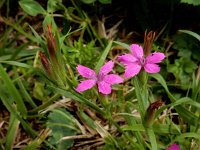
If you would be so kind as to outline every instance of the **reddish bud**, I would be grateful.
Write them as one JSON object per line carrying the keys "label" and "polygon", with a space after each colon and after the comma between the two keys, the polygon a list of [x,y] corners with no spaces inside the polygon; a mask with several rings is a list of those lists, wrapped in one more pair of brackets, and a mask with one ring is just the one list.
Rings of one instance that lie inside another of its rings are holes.
{"label": "reddish bud", "polygon": [[153,122],[155,118],[155,112],[158,108],[164,104],[164,102],[160,99],[151,104],[150,105],[147,110],[145,116],[144,121],[146,122],[144,122],[146,127],[149,127]]}
{"label": "reddish bud", "polygon": [[46,26],[48,27],[47,34],[46,38],[47,36],[47,40],[48,50],[51,57],[52,58],[54,59],[56,54],[56,42],[54,37],[52,33],[52,26],[50,25]]}
{"label": "reddish bud", "polygon": [[43,67],[44,67],[48,74],[51,74],[51,68],[50,63],[48,59],[44,53],[40,51],[39,54]]}
{"label": "reddish bud", "polygon": [[155,32],[151,31],[147,34],[147,32],[145,32],[144,39],[144,44],[143,49],[144,51],[146,56],[147,56],[151,53],[152,47],[155,37]]}
{"label": "reddish bud", "polygon": [[148,109],[152,110],[153,111],[154,111],[159,108],[159,107],[163,105],[163,101],[160,99],[151,104],[150,105]]}

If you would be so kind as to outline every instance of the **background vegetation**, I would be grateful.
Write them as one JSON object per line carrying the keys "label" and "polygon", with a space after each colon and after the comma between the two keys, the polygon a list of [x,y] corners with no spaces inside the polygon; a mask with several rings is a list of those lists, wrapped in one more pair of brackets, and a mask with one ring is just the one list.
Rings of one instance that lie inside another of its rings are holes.
{"label": "background vegetation", "polygon": [[[133,1],[127,0],[41,0],[1,0],[0,5],[0,149],[10,150],[15,149],[56,149],[61,150],[72,149],[142,149],[163,150],[173,143],[177,143],[182,150],[187,149],[196,150],[200,149],[200,71],[199,67],[200,59],[200,0],[194,0],[139,0]],[[145,82],[141,74],[125,81],[123,84],[114,85],[112,93],[106,96],[98,93],[97,89],[93,88],[80,94],[74,90],[82,79],[75,68],[79,64],[97,70],[109,60],[113,60],[116,68],[112,71],[123,75],[124,67],[117,62],[117,57],[128,51],[130,44],[135,43],[143,45],[145,32],[153,31],[157,34],[151,51],[163,52],[167,58],[160,64],[161,70],[159,74],[151,74]],[[141,108],[142,102],[146,103],[146,109]]]}

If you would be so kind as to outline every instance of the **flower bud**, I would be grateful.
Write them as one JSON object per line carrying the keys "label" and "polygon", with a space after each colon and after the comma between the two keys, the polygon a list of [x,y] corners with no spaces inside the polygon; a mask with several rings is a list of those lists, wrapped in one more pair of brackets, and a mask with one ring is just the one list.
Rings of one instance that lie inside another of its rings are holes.
{"label": "flower bud", "polygon": [[146,112],[144,119],[144,125],[145,127],[149,127],[153,124],[155,117],[155,112],[159,107],[163,105],[163,103],[161,99],[158,100],[154,102],[155,103],[150,104]]}
{"label": "flower bud", "polygon": [[145,53],[145,56],[147,56],[151,53],[152,47],[155,37],[155,32],[151,31],[147,34],[147,32],[145,32],[144,40],[144,44],[143,49]]}
{"label": "flower bud", "polygon": [[46,38],[47,36],[47,43],[48,49],[51,59],[55,59],[56,55],[56,42],[54,37],[52,33],[52,26],[50,25],[46,26],[48,27],[47,33]]}
{"label": "flower bud", "polygon": [[48,59],[44,53],[40,51],[39,54],[42,64],[46,72],[50,75],[52,71],[51,72],[51,67],[50,63]]}

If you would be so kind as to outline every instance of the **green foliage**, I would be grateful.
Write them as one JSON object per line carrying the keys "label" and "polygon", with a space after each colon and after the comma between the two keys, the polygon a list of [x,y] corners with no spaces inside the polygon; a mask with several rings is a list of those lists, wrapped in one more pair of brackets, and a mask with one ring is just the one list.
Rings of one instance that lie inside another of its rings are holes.
{"label": "green foliage", "polygon": [[[182,106],[176,106],[175,108],[176,110],[183,119],[188,123],[192,125],[196,125],[199,124],[197,116],[191,112],[190,111],[190,110]],[[155,78],[163,87],[167,93],[168,96],[171,101],[172,102],[176,102],[177,100],[169,90],[167,85],[164,79],[163,78],[160,74],[152,74],[151,77]]]}
{"label": "green foliage", "polygon": [[37,1],[33,0],[20,0],[19,3],[23,10],[28,14],[32,16],[37,16],[35,15],[41,14],[45,15],[46,13],[46,11],[44,9]]}
{"label": "green foliage", "polygon": [[94,3],[96,0],[81,0],[83,3],[88,4]]}
{"label": "green foliage", "polygon": [[62,0],[48,0],[47,5],[47,11],[48,13],[52,13],[60,9],[62,9],[61,4],[62,4]]}
{"label": "green foliage", "polygon": [[100,3],[105,4],[111,4],[112,2],[112,0],[99,0]]}
{"label": "green foliage", "polygon": [[101,56],[95,68],[96,71],[99,72],[101,66],[103,66],[103,65],[110,50],[112,46],[112,42],[113,41],[109,42],[107,46]]}
{"label": "green foliage", "polygon": [[174,35],[173,39],[175,40],[173,47],[176,51],[177,55],[178,58],[173,58],[173,63],[170,62],[172,58],[170,56],[169,59],[169,63],[167,67],[168,72],[174,73],[173,74],[176,80],[174,81],[178,84],[180,83],[181,88],[184,89],[188,89],[191,85],[192,76],[193,72],[197,69],[197,63],[199,63],[200,62],[198,57],[200,54],[199,50],[200,46],[197,40],[190,36],[182,34],[176,34],[178,35]]}
{"label": "green foliage", "polygon": [[192,4],[196,6],[196,5],[200,5],[200,1],[198,0],[181,0],[181,4],[182,3]]}
{"label": "green foliage", "polygon": [[175,63],[173,64],[168,65],[168,72],[174,73],[172,74],[174,75],[176,79],[176,83],[178,83],[182,86],[180,87],[187,90],[191,85],[190,82],[191,84],[191,78],[192,80],[191,76],[193,72],[197,69],[197,67],[196,63],[195,63],[189,59],[187,58],[182,58],[175,60]]}
{"label": "green foliage", "polygon": [[[97,1],[97,0],[81,0],[83,3],[87,4],[91,4]],[[105,4],[111,4],[112,2],[112,0],[98,0],[100,3]]]}
{"label": "green foliage", "polygon": [[4,91],[11,96],[11,98],[9,102],[11,105],[15,100],[16,105],[17,103],[17,108],[19,112],[20,112],[22,116],[26,118],[27,116],[27,109],[23,100],[20,94],[17,89],[8,75],[4,70],[3,66],[0,63],[0,75],[3,80],[2,79],[3,83],[2,82],[3,86],[5,89]]}
{"label": "green foliage", "polygon": [[43,101],[45,101],[46,98],[47,100],[48,92],[45,88],[44,85],[45,87],[44,83],[39,82],[35,82],[34,85],[33,92],[33,96],[37,99]]}
{"label": "green foliage", "polygon": [[[74,44],[72,46],[68,47],[63,47],[63,51],[65,55],[66,59],[66,60],[71,66],[75,67],[77,65],[75,64],[80,64],[91,67],[92,68],[95,64],[99,54],[98,47],[95,47],[95,45],[94,41],[92,41],[86,44],[85,45],[81,39],[77,40],[79,41],[74,41]],[[95,62],[93,64],[89,63],[91,62]]]}
{"label": "green foliage", "polygon": [[52,130],[51,134],[49,138],[49,142],[53,145],[59,150],[64,150],[69,148],[73,146],[74,140],[71,139],[67,140],[62,140],[62,138],[68,136],[72,136],[76,135],[76,134],[78,130],[76,127],[76,125],[73,117],[70,113],[63,109],[54,109],[48,116],[47,127],[51,129]]}
{"label": "green foliage", "polygon": [[[152,6],[158,4],[158,12],[166,6],[171,12],[166,14],[160,13],[153,14],[153,9],[147,0],[141,1],[130,6],[132,11],[126,9],[126,15],[137,20],[134,24],[140,25],[130,37],[127,25],[124,21],[114,39],[101,39],[99,32],[111,32],[116,33],[114,22],[108,22],[115,19],[115,11],[120,9],[120,18],[126,17],[121,12],[124,4],[117,7],[115,2],[115,8],[104,13],[104,7],[109,9],[113,6],[103,4],[112,4],[112,0],[73,0],[69,1],[55,0],[42,1],[32,0],[23,0],[17,1],[21,8],[14,19],[9,9],[11,0],[2,0],[0,6],[2,15],[0,19],[1,23],[0,30],[5,32],[0,35],[0,97],[1,117],[4,111],[7,113],[0,125],[4,129],[0,130],[0,149],[12,149],[16,144],[20,145],[21,140],[16,143],[19,138],[27,138],[27,145],[22,149],[53,149],[64,150],[74,147],[80,150],[79,144],[92,149],[139,149],[163,150],[173,143],[181,144],[181,149],[196,149],[200,139],[199,133],[200,99],[200,69],[198,70],[200,51],[200,37],[197,33],[186,30],[179,30],[179,34],[168,36],[167,40],[175,42],[166,49],[167,45],[163,46],[161,40],[166,39],[165,35],[171,33],[167,31],[168,24],[172,27],[173,10],[179,0],[152,1]],[[123,76],[124,67],[118,63],[117,57],[129,49],[129,41],[142,42],[136,38],[138,34],[140,38],[140,27],[144,30],[151,28],[160,21],[162,25],[168,22],[157,36],[159,48],[155,44],[152,50],[165,52],[167,59],[161,64],[161,74],[149,74],[142,72],[132,79],[125,79],[123,84],[112,86],[113,90],[110,95],[101,95],[95,87],[85,93],[77,93],[75,89],[78,83],[79,75],[76,69],[77,64],[81,64],[94,69],[98,72],[102,65],[108,60],[113,60],[117,66],[111,71]],[[181,0],[181,3],[199,5],[198,1]],[[150,105],[162,98],[162,106]],[[17,132],[21,132],[22,137],[16,137]]]}
{"label": "green foliage", "polygon": [[5,148],[8,150],[12,150],[13,149],[14,141],[17,135],[17,130],[19,127],[19,121],[12,113],[10,119],[10,120],[8,133],[6,139],[6,144]]}
{"label": "green foliage", "polygon": [[194,32],[187,30],[179,30],[179,32],[185,33],[194,37],[200,41],[200,35]]}

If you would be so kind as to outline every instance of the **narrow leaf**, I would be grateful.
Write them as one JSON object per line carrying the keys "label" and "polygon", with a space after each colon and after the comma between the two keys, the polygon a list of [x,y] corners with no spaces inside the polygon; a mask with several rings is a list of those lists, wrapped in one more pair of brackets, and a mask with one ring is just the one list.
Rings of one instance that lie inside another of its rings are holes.
{"label": "narrow leaf", "polygon": [[147,128],[146,131],[147,129],[147,133],[149,137],[149,140],[151,144],[151,150],[157,150],[158,148],[157,142],[156,141],[156,137],[154,132],[152,128]]}
{"label": "narrow leaf", "polygon": [[4,83],[7,88],[7,92],[11,95],[15,102],[16,102],[18,111],[20,112],[23,117],[26,117],[27,115],[27,110],[25,105],[21,96],[12,82],[12,81],[8,75],[4,70],[3,66],[0,63],[0,77],[1,75],[3,82],[4,80]]}
{"label": "narrow leaf", "polygon": [[0,61],[0,63],[3,63],[15,66],[26,68],[30,69],[34,69],[34,67],[30,65],[28,65],[25,63],[23,63],[15,61]]}
{"label": "narrow leaf", "polygon": [[19,121],[12,113],[10,116],[10,118],[8,132],[6,138],[6,142],[5,149],[8,150],[12,150],[13,148],[14,143],[17,133],[17,132],[19,125],[20,122]]}
{"label": "narrow leaf", "polygon": [[110,41],[102,54],[95,68],[95,71],[98,72],[99,72],[99,71],[101,67],[101,65],[102,67],[105,62],[106,58],[108,54],[111,49],[112,45],[112,41]]}
{"label": "narrow leaf", "polygon": [[[187,30],[179,30],[179,32],[185,33],[190,35],[194,37],[198,40],[200,41],[200,35],[194,32]],[[200,5],[200,0],[199,3]]]}
{"label": "narrow leaf", "polygon": [[113,43],[115,43],[129,50],[130,48],[130,46],[128,44],[117,41],[113,41]]}
{"label": "narrow leaf", "polygon": [[112,2],[112,0],[99,0],[99,2],[101,2],[103,4],[111,4]]}
{"label": "narrow leaf", "polygon": [[32,98],[27,91],[24,86],[21,80],[17,79],[17,83],[19,87],[19,89],[23,98],[34,108],[38,107],[37,106],[34,102]]}
{"label": "narrow leaf", "polygon": [[9,112],[19,120],[23,127],[26,132],[27,133],[33,137],[37,136],[37,133],[33,130],[29,124],[25,122],[16,110],[17,109],[12,108],[14,107],[8,102],[11,101],[10,98],[9,98],[2,92],[3,90],[4,89],[0,88],[0,99],[1,99],[3,104]]}
{"label": "narrow leaf", "polygon": [[64,96],[72,99],[85,104],[93,109],[99,113],[104,116],[105,114],[106,113],[95,104],[93,103],[87,99],[83,97],[79,94],[74,92],[73,93],[56,87],[49,86],[50,89],[54,89],[52,90]]}
{"label": "narrow leaf", "polygon": [[[198,119],[198,117],[192,113],[187,109],[182,106],[175,106],[175,108],[179,115],[187,122],[191,124],[197,126],[195,125],[199,124]],[[167,93],[169,98],[170,98],[171,102],[175,102],[177,101],[175,97],[170,93],[166,83],[162,76],[159,74],[150,74],[150,76],[157,80],[164,88]]]}
{"label": "narrow leaf", "polygon": [[83,3],[88,4],[94,3],[96,0],[81,0]]}

